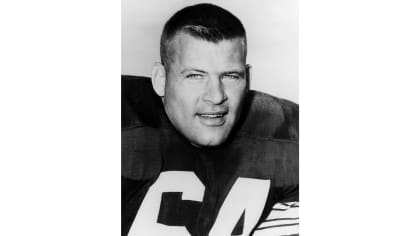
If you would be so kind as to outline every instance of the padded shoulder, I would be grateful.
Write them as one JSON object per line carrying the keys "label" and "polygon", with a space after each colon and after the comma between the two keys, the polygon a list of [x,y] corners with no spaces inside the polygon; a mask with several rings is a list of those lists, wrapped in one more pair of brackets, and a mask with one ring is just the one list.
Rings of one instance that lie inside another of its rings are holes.
{"label": "padded shoulder", "polygon": [[160,122],[160,115],[162,111],[162,106],[160,98],[155,93],[152,86],[150,78],[137,76],[130,76],[122,75],[122,123],[122,128],[130,128],[138,126],[143,126],[158,127]]}
{"label": "padded shoulder", "polygon": [[250,91],[246,99],[243,120],[238,131],[240,135],[263,138],[287,140],[298,142],[299,136],[299,106],[293,102],[275,97],[258,91]]}

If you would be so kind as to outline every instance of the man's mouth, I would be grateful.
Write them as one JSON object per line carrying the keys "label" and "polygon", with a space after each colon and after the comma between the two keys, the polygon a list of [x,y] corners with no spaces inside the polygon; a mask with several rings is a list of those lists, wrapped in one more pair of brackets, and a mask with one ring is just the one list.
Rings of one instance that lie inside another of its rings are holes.
{"label": "man's mouth", "polygon": [[201,123],[207,126],[220,126],[224,124],[226,120],[226,115],[229,113],[226,111],[222,111],[220,112],[207,112],[197,113],[197,115],[199,118]]}

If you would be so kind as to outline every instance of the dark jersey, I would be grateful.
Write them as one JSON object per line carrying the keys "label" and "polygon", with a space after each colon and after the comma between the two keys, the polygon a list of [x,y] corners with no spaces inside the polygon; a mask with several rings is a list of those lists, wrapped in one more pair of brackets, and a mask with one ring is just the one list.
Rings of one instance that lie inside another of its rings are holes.
{"label": "dark jersey", "polygon": [[250,91],[246,98],[242,115],[227,141],[220,146],[212,148],[195,148],[180,134],[173,128],[165,114],[160,98],[155,94],[148,78],[123,76],[122,93],[122,235],[251,235],[256,228],[268,215],[273,205],[279,202],[298,202],[298,106],[292,102],[280,99],[255,91]]}

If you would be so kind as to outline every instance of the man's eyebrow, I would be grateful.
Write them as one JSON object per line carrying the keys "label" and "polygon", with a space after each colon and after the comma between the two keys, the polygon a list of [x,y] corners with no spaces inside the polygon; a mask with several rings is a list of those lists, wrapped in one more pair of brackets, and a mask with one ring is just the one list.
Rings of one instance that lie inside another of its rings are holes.
{"label": "man's eyebrow", "polygon": [[188,71],[192,71],[202,73],[204,74],[208,72],[201,70],[193,68],[187,68],[185,69],[184,69],[180,72],[183,74]]}

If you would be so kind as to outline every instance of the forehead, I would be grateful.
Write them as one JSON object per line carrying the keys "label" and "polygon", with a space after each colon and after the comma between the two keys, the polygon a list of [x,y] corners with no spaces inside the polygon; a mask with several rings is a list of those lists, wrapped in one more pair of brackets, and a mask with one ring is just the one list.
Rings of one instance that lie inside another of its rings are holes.
{"label": "forehead", "polygon": [[178,67],[195,67],[203,69],[211,68],[223,70],[224,69],[230,69],[234,67],[244,66],[245,62],[245,41],[241,38],[237,38],[226,40],[222,40],[216,43],[196,38],[190,35],[183,33],[178,33],[171,41],[169,46],[170,48],[172,60],[172,64]]}

